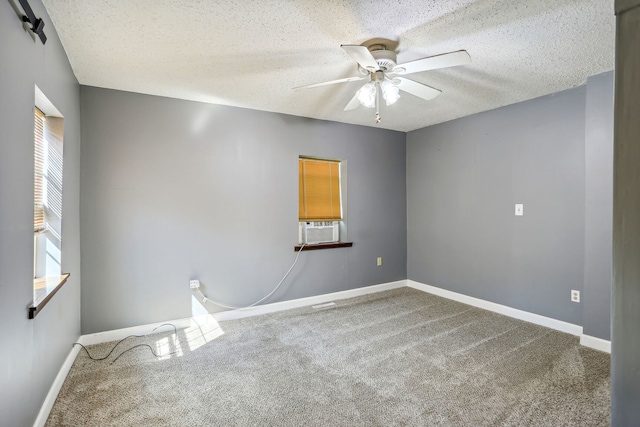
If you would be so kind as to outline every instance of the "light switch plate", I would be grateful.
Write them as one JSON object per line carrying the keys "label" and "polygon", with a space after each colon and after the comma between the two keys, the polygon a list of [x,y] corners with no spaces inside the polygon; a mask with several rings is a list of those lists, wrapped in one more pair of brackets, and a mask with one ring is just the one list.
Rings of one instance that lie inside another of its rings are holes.
{"label": "light switch plate", "polygon": [[523,216],[523,204],[515,204],[515,215],[518,216]]}

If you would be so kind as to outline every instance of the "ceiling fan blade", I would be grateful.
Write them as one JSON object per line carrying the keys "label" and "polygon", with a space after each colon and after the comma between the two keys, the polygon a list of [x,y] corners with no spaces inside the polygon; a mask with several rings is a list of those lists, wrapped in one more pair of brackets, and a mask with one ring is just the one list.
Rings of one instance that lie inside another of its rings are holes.
{"label": "ceiling fan blade", "polygon": [[465,50],[458,51],[424,58],[397,65],[391,73],[404,75],[424,71],[449,67],[465,64],[471,62],[471,57]]}
{"label": "ceiling fan blade", "polygon": [[369,78],[369,76],[354,76],[356,77],[351,77],[330,81],[319,83],[302,86],[293,88],[292,90],[295,91],[303,89],[306,89],[318,87],[335,84],[347,82],[363,80]]}
{"label": "ceiling fan blade", "polygon": [[379,66],[375,59],[369,50],[366,46],[356,45],[341,45],[342,48],[362,67],[372,72],[379,70]]}
{"label": "ceiling fan blade", "polygon": [[355,95],[353,97],[346,106],[345,105],[344,111],[348,111],[356,109],[360,104],[360,102],[358,98],[359,91],[356,91]]}
{"label": "ceiling fan blade", "polygon": [[429,100],[434,98],[442,92],[437,89],[431,87],[411,80],[400,77],[393,78],[399,81],[398,86],[399,89],[409,93],[422,99]]}

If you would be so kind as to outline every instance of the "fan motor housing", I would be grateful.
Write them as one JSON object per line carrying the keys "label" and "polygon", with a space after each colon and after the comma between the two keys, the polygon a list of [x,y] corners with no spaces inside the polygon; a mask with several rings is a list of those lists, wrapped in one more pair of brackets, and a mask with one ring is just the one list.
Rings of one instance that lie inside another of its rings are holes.
{"label": "fan motor housing", "polygon": [[[397,54],[394,52],[386,49],[385,45],[372,45],[368,47],[368,48],[382,71],[391,71],[397,64]],[[358,63],[358,70],[360,73],[365,75],[370,73],[369,70],[362,68]]]}
{"label": "fan motor housing", "polygon": [[384,71],[391,71],[397,64],[397,56],[394,52],[386,50],[375,50],[370,52],[380,67]]}

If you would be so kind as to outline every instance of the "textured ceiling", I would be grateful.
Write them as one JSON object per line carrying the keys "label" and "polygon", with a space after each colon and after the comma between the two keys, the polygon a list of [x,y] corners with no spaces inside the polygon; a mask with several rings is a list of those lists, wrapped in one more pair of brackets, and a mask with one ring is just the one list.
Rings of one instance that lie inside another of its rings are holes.
{"label": "textured ceiling", "polygon": [[[404,131],[408,131],[581,85],[592,75],[613,69],[615,26],[612,0],[361,0],[355,1],[341,0],[217,0],[43,0],[59,34],[80,84],[247,108]],[[395,105],[381,107],[382,123],[375,125],[374,110],[362,107],[346,112],[342,110],[363,82],[352,82],[293,92],[293,87],[358,75],[354,60],[340,48],[340,44],[360,44],[372,38],[382,38],[397,41],[398,63],[462,49],[469,51],[473,62],[456,67],[413,74],[407,77],[442,90],[442,94],[428,102],[405,93]]]}

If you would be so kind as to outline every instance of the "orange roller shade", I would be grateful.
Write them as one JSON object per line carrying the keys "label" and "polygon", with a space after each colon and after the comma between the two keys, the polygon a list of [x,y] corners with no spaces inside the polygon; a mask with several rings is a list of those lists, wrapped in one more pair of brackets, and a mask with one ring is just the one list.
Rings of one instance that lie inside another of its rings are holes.
{"label": "orange roller shade", "polygon": [[332,160],[325,160],[305,158],[299,158],[299,221],[334,221],[342,219],[340,184],[340,162]]}

